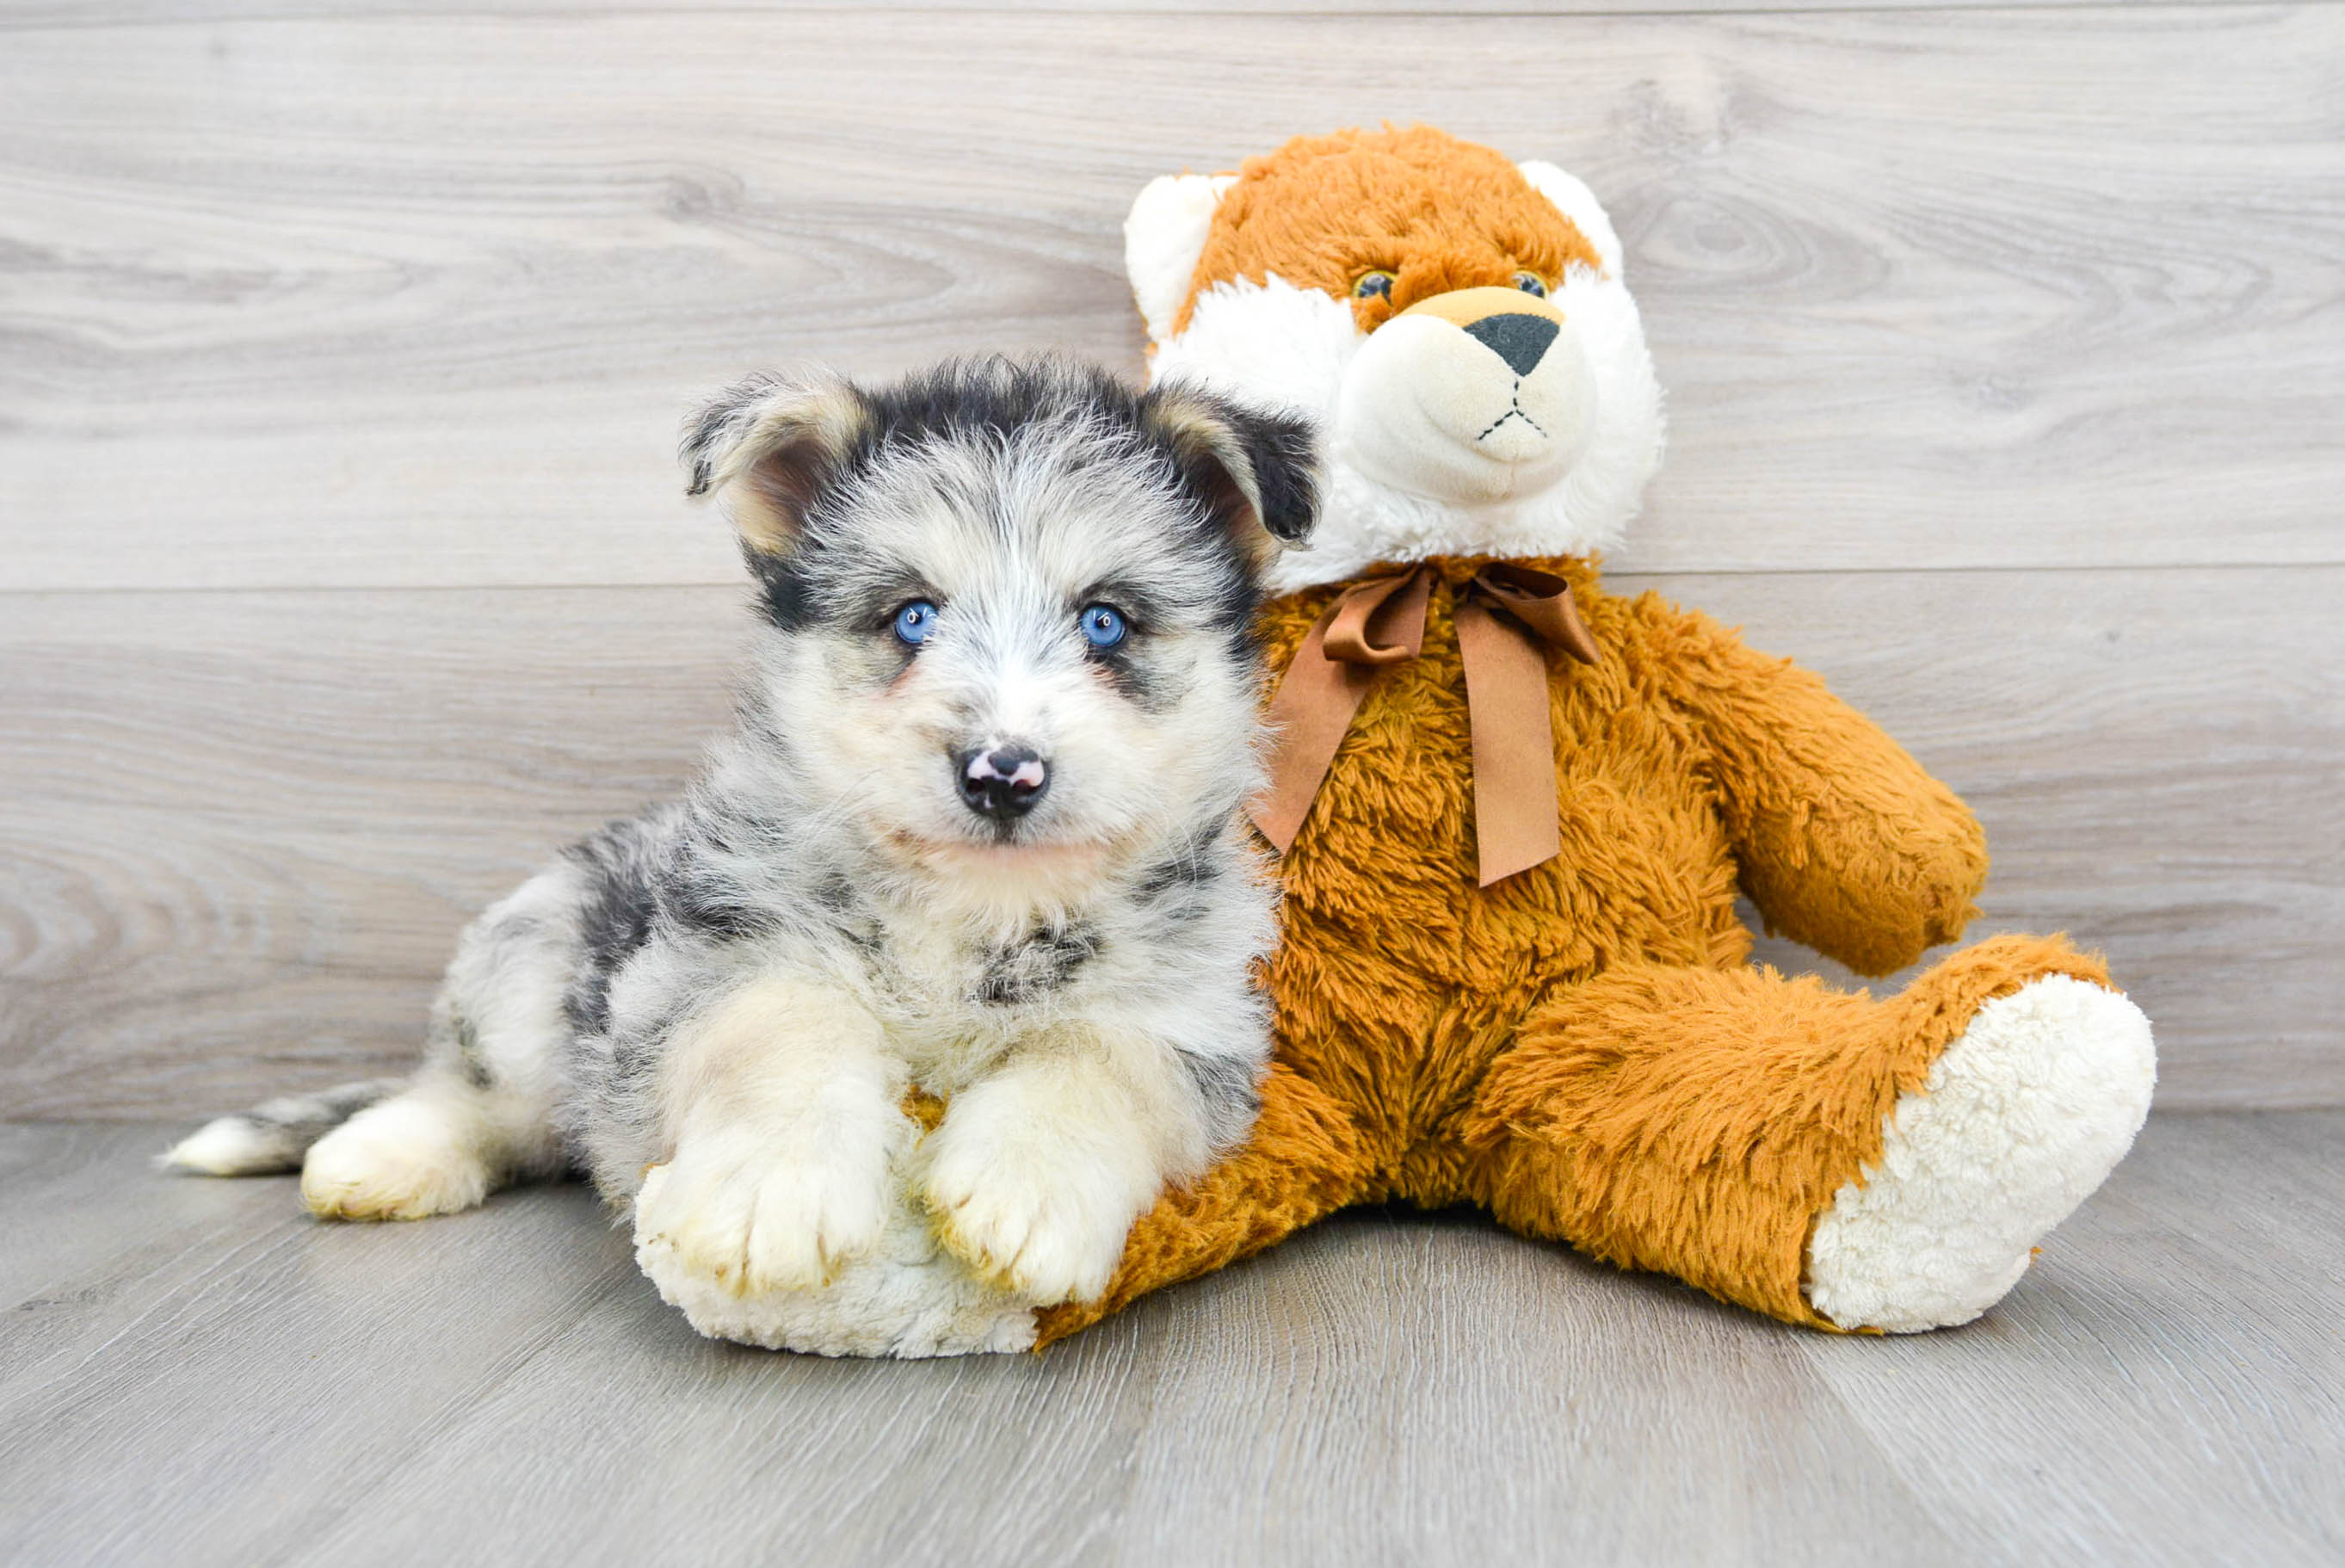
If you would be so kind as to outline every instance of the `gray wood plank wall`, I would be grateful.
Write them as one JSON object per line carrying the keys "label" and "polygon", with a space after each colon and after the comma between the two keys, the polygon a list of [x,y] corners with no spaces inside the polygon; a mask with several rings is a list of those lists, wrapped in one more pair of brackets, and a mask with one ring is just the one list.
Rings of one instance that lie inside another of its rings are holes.
{"label": "gray wood plank wall", "polygon": [[447,944],[466,915],[570,835],[675,786],[724,710],[723,671],[740,628],[723,526],[682,506],[668,449],[694,393],[792,355],[879,375],[957,350],[1063,348],[1139,369],[1117,233],[1129,198],[1154,172],[1225,167],[1297,131],[1418,117],[1581,171],[1613,208],[1672,403],[1672,455],[1617,574],[1746,625],[1753,641],[1816,666],[1978,806],[1998,851],[1988,926],[2065,929],[2106,951],[2160,1026],[2166,1106],[2345,1104],[2345,8],[2323,4],[1454,16],[568,8],[490,4],[436,16],[350,4],[57,6],[0,2],[0,1110],[35,1115],[188,1114],[402,1061]]}

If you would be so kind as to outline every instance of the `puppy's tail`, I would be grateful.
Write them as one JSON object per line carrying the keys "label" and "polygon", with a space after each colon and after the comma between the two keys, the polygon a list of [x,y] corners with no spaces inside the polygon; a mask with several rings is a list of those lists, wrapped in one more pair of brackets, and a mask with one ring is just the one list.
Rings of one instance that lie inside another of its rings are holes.
{"label": "puppy's tail", "polygon": [[219,1176],[241,1176],[299,1170],[308,1147],[355,1115],[406,1086],[405,1079],[387,1078],[347,1084],[314,1095],[279,1097],[244,1113],[216,1118],[156,1157],[158,1167]]}

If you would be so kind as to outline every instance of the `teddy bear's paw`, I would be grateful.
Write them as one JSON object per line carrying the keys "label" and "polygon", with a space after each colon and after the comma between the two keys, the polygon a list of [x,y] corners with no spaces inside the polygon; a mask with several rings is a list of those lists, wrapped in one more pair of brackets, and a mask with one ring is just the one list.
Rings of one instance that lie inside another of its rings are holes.
{"label": "teddy bear's paw", "polygon": [[888,1151],[883,1143],[868,1150],[811,1146],[721,1131],[682,1140],[673,1161],[649,1169],[634,1202],[638,1252],[667,1250],[682,1269],[707,1277],[735,1294],[819,1288],[850,1262],[878,1247],[888,1217]]}
{"label": "teddy bear's paw", "polygon": [[1095,1299],[1104,1293],[1122,1255],[1129,1227],[1153,1196],[1153,1185],[1140,1173],[1115,1168],[1122,1163],[1030,1127],[1020,1131],[956,1123],[949,1116],[928,1166],[921,1191],[943,1247],[995,1287],[1039,1304]]}
{"label": "teddy bear's paw", "polygon": [[1807,1294],[1814,1310],[1842,1328],[1914,1332],[1970,1321],[2004,1296],[2029,1266],[2035,1243],[2097,1187],[2129,1147],[2146,1116],[2156,1075],[2149,1021],[2123,995],[2070,976],[2052,974],[1984,1005],[1933,1066],[1924,1087],[1901,1097],[1885,1129],[1883,1158],[1840,1191],[1816,1226],[1809,1249]]}

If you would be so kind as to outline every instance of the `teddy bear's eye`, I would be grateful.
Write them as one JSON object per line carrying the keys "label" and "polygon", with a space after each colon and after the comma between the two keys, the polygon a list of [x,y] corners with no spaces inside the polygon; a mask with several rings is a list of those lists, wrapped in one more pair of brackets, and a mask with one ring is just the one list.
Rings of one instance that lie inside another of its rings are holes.
{"label": "teddy bear's eye", "polygon": [[1354,298],[1362,299],[1390,299],[1396,275],[1388,270],[1373,270],[1363,274],[1355,280],[1353,290]]}
{"label": "teddy bear's eye", "polygon": [[1520,290],[1536,297],[1545,298],[1549,291],[1546,281],[1534,272],[1525,270],[1516,272],[1511,279],[1512,285]]}

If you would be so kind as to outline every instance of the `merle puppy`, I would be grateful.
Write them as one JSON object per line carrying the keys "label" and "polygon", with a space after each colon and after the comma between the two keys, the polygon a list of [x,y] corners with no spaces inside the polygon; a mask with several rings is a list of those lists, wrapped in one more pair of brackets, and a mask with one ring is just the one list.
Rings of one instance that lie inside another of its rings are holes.
{"label": "merle puppy", "polygon": [[[686,432],[692,494],[727,493],[764,617],[737,722],[682,800],[604,829],[488,911],[464,933],[432,1014],[422,1065],[411,1079],[282,1101],[209,1124],[165,1156],[185,1169],[232,1176],[300,1167],[306,1205],[330,1218],[410,1218],[465,1209],[504,1183],[579,1168],[684,1268],[736,1293],[814,1288],[875,1247],[907,1194],[960,1265],[1032,1302],[1101,1293],[1135,1217],[1248,1132],[1269,1040],[1253,968],[1274,940],[1273,896],[1239,814],[1255,787],[1259,659],[1249,630],[1265,559],[1310,527],[1316,498],[1304,428],[1174,387],[1139,394],[1094,370],[988,361],[950,365],[878,392],[824,375],[750,381],[716,400]],[[927,1137],[904,1109],[914,1088],[949,1106]]]}

